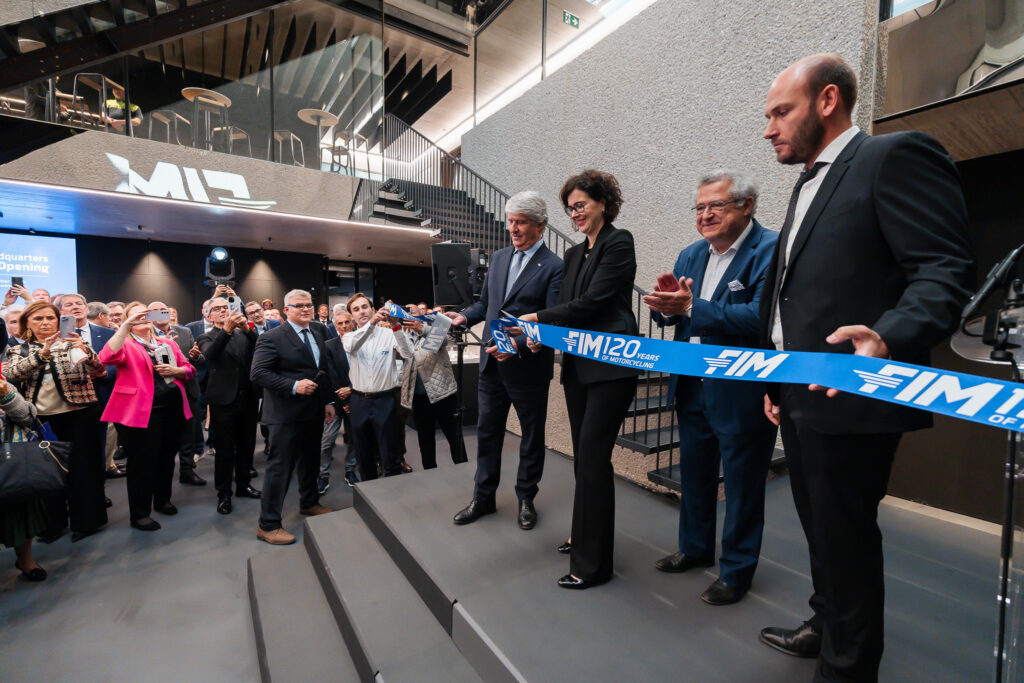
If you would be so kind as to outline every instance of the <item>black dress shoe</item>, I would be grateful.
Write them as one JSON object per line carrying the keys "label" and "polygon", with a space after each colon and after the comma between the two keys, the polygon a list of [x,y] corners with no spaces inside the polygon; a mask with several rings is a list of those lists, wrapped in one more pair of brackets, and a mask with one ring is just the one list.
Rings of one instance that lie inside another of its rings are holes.
{"label": "black dress shoe", "polygon": [[178,514],[178,509],[169,501],[157,504],[154,504],[153,509],[156,511],[169,516]]}
{"label": "black dress shoe", "polygon": [[250,480],[256,478],[260,475],[259,474],[255,468],[251,466],[249,473]]}
{"label": "black dress shoe", "polygon": [[809,622],[805,622],[798,627],[791,630],[778,627],[766,627],[760,633],[760,640],[767,645],[788,655],[805,658],[815,658],[820,654],[822,638],[821,633],[812,627]]}
{"label": "black dress shoe", "polygon": [[518,525],[522,530],[529,530],[534,528],[537,520],[537,514],[534,506],[532,500],[522,500],[519,502]]}
{"label": "black dress shoe", "polygon": [[557,552],[561,554],[570,554],[572,550],[572,544],[571,539],[561,545],[557,547]]}
{"label": "black dress shoe", "polygon": [[145,531],[154,531],[160,529],[161,525],[154,520],[148,517],[145,517],[131,520],[130,524],[134,528]]}
{"label": "black dress shoe", "polygon": [[43,568],[38,566],[32,569],[27,571],[22,568],[19,561],[16,560],[15,565],[16,569],[18,569],[24,577],[30,581],[37,582],[45,580],[47,577],[47,573]]}
{"label": "black dress shoe", "polygon": [[730,585],[720,580],[715,580],[701,596],[701,598],[705,603],[716,606],[729,605],[737,602],[744,596],[748,589]]}
{"label": "black dress shoe", "polygon": [[261,492],[250,485],[236,488],[235,496],[239,497],[257,499],[261,499]]}
{"label": "black dress shoe", "polygon": [[186,485],[197,486],[204,486],[207,482],[192,470],[186,470],[179,475],[179,482]]}
{"label": "black dress shoe", "polygon": [[230,497],[219,498],[216,509],[219,514],[226,515],[231,513],[233,509],[232,503]]}
{"label": "black dress shoe", "polygon": [[453,519],[454,524],[459,525],[468,524],[475,521],[485,515],[496,512],[496,505],[494,501],[482,501],[474,499],[470,504],[456,514]]}
{"label": "black dress shoe", "polygon": [[71,542],[75,543],[81,540],[97,533],[102,530],[102,527],[86,531],[75,531],[72,533]]}
{"label": "black dress shoe", "polygon": [[109,509],[110,508],[112,507],[112,501],[109,497],[105,497],[105,507]]}
{"label": "black dress shoe", "polygon": [[714,565],[714,561],[695,558],[691,556],[688,556],[681,552],[676,552],[657,561],[654,566],[660,571],[672,573],[679,573],[684,572],[694,567],[709,567]]}
{"label": "black dress shoe", "polygon": [[574,590],[581,590],[606,583],[609,580],[607,579],[601,581],[582,579],[575,577],[570,574],[566,574],[557,581],[558,587]]}

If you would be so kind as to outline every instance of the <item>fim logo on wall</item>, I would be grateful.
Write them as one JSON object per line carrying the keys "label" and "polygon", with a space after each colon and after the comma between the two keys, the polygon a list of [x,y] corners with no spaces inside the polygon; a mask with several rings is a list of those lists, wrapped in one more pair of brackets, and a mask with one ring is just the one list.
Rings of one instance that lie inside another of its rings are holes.
{"label": "fim logo on wall", "polygon": [[[170,162],[157,162],[149,179],[130,168],[129,160],[116,154],[104,153],[122,177],[115,190],[119,192],[206,203],[217,203],[233,207],[266,210],[276,205],[277,201],[252,199],[244,176],[236,173],[202,169],[202,177],[197,169],[189,167],[180,167]],[[208,191],[223,191],[230,194],[224,195],[212,194]]]}

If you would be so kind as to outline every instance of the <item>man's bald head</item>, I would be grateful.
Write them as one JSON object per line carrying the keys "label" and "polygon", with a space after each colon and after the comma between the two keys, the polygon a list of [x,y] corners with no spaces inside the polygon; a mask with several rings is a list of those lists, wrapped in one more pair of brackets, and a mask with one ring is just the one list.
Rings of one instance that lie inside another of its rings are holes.
{"label": "man's bald head", "polygon": [[830,53],[820,53],[800,59],[780,74],[779,78],[786,76],[799,79],[813,101],[817,98],[827,86],[835,86],[841,103],[840,108],[847,116],[851,116],[857,97],[857,76],[848,63],[838,55]]}

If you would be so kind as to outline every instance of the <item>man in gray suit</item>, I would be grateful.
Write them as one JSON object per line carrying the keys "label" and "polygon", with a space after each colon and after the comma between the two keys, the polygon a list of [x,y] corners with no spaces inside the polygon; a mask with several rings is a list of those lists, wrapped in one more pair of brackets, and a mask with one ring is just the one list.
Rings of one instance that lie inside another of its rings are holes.
{"label": "man in gray suit", "polygon": [[[175,341],[181,351],[197,369],[206,365],[206,361],[200,350],[190,329],[179,325],[172,325],[168,322],[152,322],[159,335],[165,336]],[[192,415],[184,424],[182,432],[182,439],[191,442],[195,428],[194,423],[198,419],[198,400],[201,389],[196,375],[185,384]],[[207,482],[195,472],[195,460],[190,449],[182,448],[179,452],[179,482],[186,484],[200,486]],[[164,302],[154,301],[147,306],[150,311],[169,311],[169,307]]]}

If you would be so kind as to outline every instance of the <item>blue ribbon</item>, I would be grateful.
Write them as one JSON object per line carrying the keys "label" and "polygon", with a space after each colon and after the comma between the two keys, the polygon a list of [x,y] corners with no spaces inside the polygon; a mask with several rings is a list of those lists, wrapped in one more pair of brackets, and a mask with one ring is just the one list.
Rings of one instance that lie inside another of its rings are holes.
{"label": "blue ribbon", "polygon": [[493,340],[495,344],[500,352],[516,355],[519,351],[512,342],[511,338],[506,331],[507,324],[499,318],[491,321],[490,327]]}
{"label": "blue ribbon", "polygon": [[803,384],[816,384],[849,393],[978,423],[1024,432],[1024,384],[882,359],[838,353],[784,352],[680,342],[582,330],[505,318],[500,321],[504,327],[517,326],[532,340],[566,353],[615,365],[643,370],[706,378]]}
{"label": "blue ribbon", "polygon": [[400,306],[391,302],[387,302],[386,307],[389,315],[394,318],[414,320],[429,323],[433,321],[438,314],[439,313],[430,313],[426,315],[413,315],[409,314]]}

